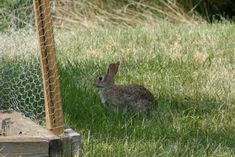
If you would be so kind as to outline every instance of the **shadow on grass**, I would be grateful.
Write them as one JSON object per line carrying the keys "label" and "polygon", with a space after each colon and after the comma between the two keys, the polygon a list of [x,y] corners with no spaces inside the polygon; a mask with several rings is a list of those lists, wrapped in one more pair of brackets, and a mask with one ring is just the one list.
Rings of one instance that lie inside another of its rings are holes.
{"label": "shadow on grass", "polygon": [[[221,108],[226,107],[225,102],[221,102],[214,98],[198,93],[194,98],[187,95],[171,93],[164,94],[164,91],[160,91],[158,98],[159,104],[146,114],[127,113],[125,116],[121,113],[116,113],[107,108],[103,107],[98,94],[98,90],[93,87],[91,83],[92,79],[96,76],[97,72],[103,71],[104,69],[94,62],[85,62],[59,66],[63,103],[66,120],[72,128],[73,127],[82,133],[83,139],[85,142],[87,137],[102,141],[113,140],[119,140],[124,142],[126,139],[141,140],[139,141],[157,140],[160,138],[165,138],[176,143],[180,138],[185,143],[194,140],[197,145],[209,153],[220,145],[225,147],[229,147],[232,152],[235,153],[235,131],[232,129],[223,129],[213,130],[201,127],[200,123],[204,118],[216,116]],[[199,149],[192,146],[192,149]]]}

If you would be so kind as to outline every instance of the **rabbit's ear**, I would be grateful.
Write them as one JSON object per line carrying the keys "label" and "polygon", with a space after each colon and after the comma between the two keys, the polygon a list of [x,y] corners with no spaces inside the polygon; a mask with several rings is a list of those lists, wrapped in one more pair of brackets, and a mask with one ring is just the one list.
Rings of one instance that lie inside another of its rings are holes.
{"label": "rabbit's ear", "polygon": [[120,62],[119,61],[116,63],[112,63],[110,64],[108,69],[107,74],[106,76],[110,79],[113,79],[116,74],[118,71],[119,66]]}

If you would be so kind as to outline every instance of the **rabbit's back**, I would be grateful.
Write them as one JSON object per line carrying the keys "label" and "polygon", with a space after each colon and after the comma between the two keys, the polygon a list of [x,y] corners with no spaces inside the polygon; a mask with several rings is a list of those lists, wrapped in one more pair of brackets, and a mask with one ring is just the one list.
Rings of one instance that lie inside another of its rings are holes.
{"label": "rabbit's back", "polygon": [[147,90],[144,86],[136,84],[130,84],[128,85],[115,85],[110,88],[100,91],[100,95],[103,102],[113,106],[113,107],[124,108],[131,108],[135,110],[142,110],[147,108],[154,104],[154,97],[149,90]]}

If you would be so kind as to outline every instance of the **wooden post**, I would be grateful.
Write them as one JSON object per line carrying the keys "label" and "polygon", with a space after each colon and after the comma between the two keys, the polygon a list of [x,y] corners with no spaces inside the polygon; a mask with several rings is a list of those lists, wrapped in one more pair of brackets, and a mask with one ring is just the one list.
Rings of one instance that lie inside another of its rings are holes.
{"label": "wooden post", "polygon": [[64,126],[62,109],[59,83],[57,71],[56,61],[55,48],[53,32],[52,25],[49,0],[33,0],[34,4],[35,22],[37,30],[39,40],[40,48],[40,55],[41,67],[43,83],[44,91],[45,107],[46,121],[46,125],[47,129],[51,130],[54,134],[59,135],[63,133],[64,131]]}

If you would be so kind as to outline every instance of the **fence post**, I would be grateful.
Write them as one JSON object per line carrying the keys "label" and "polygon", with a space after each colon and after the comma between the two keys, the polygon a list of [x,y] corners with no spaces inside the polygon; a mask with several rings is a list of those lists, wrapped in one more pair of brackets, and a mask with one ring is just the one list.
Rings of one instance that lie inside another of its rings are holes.
{"label": "fence post", "polygon": [[46,121],[46,125],[47,129],[51,130],[54,134],[59,135],[64,132],[64,125],[62,108],[60,91],[58,75],[57,70],[54,39],[52,24],[50,9],[50,0],[33,0],[34,5],[35,21],[38,36],[39,40],[40,50],[40,58],[41,68],[43,83],[44,91],[45,107]]}

